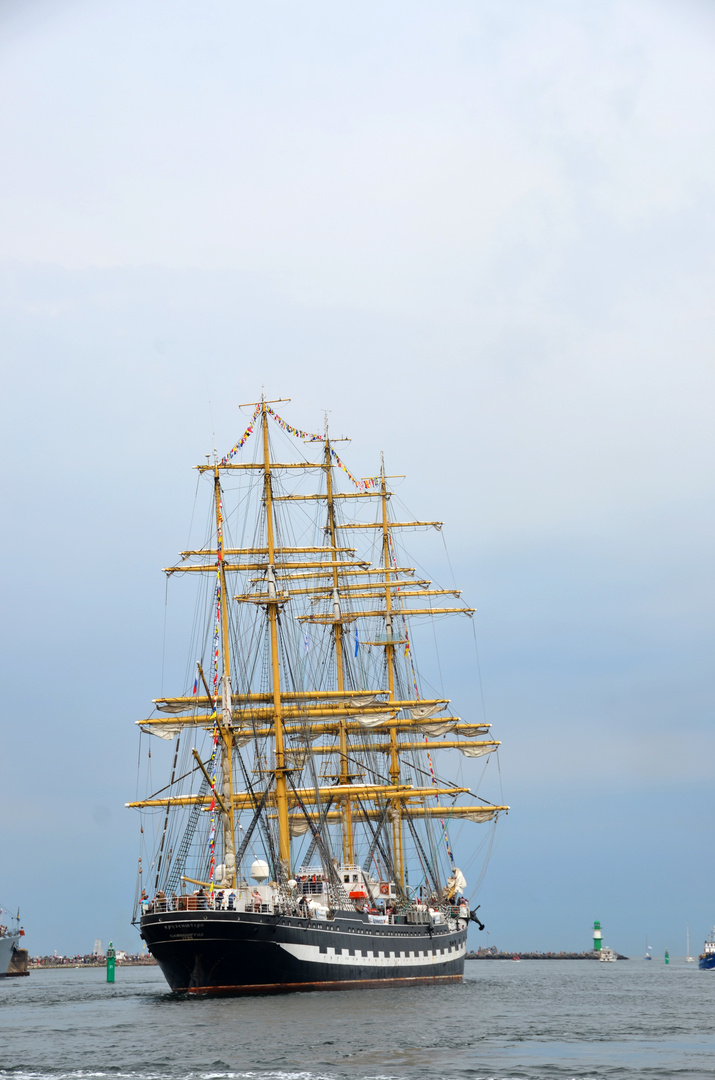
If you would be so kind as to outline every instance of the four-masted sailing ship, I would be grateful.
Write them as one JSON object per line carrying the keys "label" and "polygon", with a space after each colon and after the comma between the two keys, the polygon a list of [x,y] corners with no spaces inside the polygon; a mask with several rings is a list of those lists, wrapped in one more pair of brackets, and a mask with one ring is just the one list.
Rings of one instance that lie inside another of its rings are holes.
{"label": "four-masted sailing ship", "polygon": [[[465,896],[466,878],[455,864],[448,831],[454,821],[491,822],[506,808],[488,802],[438,774],[438,755],[451,749],[475,759],[497,749],[486,722],[451,715],[449,699],[423,693],[410,632],[414,620],[452,614],[472,615],[455,590],[435,589],[399,556],[400,531],[442,526],[440,522],[396,521],[384,465],[378,475],[358,480],[345,468],[326,429],[321,436],[292,427],[262,398],[244,435],[225,456],[196,467],[212,488],[202,547],[181,552],[181,561],[164,572],[198,578],[205,586],[197,602],[183,694],[155,699],[153,716],[138,721],[141,731],[169,741],[169,782],[147,798],[127,804],[142,811],[142,825],[135,923],[173,991],[193,993],[256,993],[461,980],[470,918],[483,927]],[[278,439],[290,446],[276,461],[271,444]],[[242,448],[254,449],[253,460],[242,460]]]}

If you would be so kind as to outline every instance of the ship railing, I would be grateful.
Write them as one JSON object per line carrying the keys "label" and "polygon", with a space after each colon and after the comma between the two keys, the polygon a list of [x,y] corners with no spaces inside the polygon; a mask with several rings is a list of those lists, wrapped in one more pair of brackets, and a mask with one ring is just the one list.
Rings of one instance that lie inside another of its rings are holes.
{"label": "ship railing", "polygon": [[141,903],[142,914],[150,914],[170,912],[191,912],[204,910],[225,911],[242,911],[260,913],[272,913],[275,907],[258,894],[241,895],[239,892],[222,890],[213,894],[208,893],[198,894],[185,894],[169,897],[157,895],[153,900],[143,899]]}
{"label": "ship railing", "polygon": [[[255,890],[224,890],[205,892],[167,896],[158,893],[152,900],[145,898],[141,901],[141,914],[156,914],[176,912],[217,911],[232,911],[263,914],[279,913],[301,917],[324,918],[308,906],[305,899],[300,903],[291,897],[279,896],[269,901]],[[397,913],[378,909],[366,912],[370,923],[394,925]],[[407,915],[407,922],[434,921],[426,911]],[[349,902],[339,907],[349,908],[353,905]],[[323,884],[310,882],[303,885]]]}
{"label": "ship railing", "polygon": [[324,891],[324,882],[320,880],[309,880],[305,881],[299,881],[297,884],[298,891],[304,895],[314,894],[312,895],[322,894]]}

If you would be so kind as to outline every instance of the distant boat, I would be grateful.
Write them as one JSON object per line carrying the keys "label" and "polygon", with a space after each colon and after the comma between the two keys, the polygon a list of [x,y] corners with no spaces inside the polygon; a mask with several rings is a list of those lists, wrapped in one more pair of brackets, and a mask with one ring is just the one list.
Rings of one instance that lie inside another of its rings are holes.
{"label": "distant boat", "polygon": [[617,959],[617,954],[615,951],[604,945],[600,952],[599,959],[600,962],[615,962]]}
{"label": "distant boat", "polygon": [[[24,933],[19,921],[19,910],[17,916],[10,915],[0,908],[0,979],[15,972],[11,971],[13,958],[17,953],[20,940]],[[7,924],[3,923],[4,918],[8,920]],[[11,927],[10,922],[14,923]]]}
{"label": "distant boat", "polygon": [[699,958],[699,968],[704,970],[715,968],[715,926],[704,943],[703,951]]}
{"label": "distant boat", "polygon": [[690,955],[689,931],[689,927],[686,922],[686,950],[685,963],[695,963],[695,958]]}
{"label": "distant boat", "polygon": [[644,960],[652,960],[652,956],[650,955],[652,947],[648,945],[648,940],[646,935],[646,942]]}

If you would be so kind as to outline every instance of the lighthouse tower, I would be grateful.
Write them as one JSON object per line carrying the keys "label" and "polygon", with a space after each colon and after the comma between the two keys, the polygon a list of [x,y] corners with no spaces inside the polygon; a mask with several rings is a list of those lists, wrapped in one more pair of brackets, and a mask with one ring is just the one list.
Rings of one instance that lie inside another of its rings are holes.
{"label": "lighthouse tower", "polygon": [[602,940],[601,925],[599,920],[595,920],[593,928],[593,950],[600,953],[602,945]]}

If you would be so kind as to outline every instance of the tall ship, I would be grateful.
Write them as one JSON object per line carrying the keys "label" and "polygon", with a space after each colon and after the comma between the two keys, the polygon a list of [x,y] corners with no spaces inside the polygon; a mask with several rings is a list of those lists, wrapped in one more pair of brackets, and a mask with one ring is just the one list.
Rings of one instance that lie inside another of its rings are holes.
{"label": "tall ship", "polygon": [[488,760],[499,744],[477,712],[478,690],[469,699],[467,716],[459,717],[418,666],[418,653],[438,647],[436,632],[448,617],[473,617],[456,588],[438,588],[403,556],[402,537],[408,532],[441,528],[441,522],[413,520],[399,509],[383,463],[378,474],[358,479],[347,469],[327,429],[318,435],[292,426],[276,410],[283,402],[260,400],[246,430],[228,453],[198,466],[197,496],[203,485],[207,504],[199,543],[163,572],[195,583],[193,611],[184,606],[189,652],[176,696],[157,697],[150,717],[139,720],[142,798],[127,804],[141,813],[139,870],[134,921],[173,991],[192,994],[262,993],[461,981],[470,920],[484,928],[468,897],[466,877],[455,861],[451,830],[492,823],[480,836],[460,838],[470,864],[488,855],[502,807],[482,797],[461,780],[463,758]]}
{"label": "tall ship", "polygon": [[699,969],[711,969],[715,968],[715,928],[714,926],[704,944],[703,951],[699,957]]}

